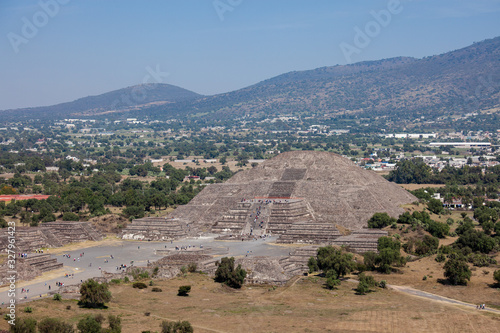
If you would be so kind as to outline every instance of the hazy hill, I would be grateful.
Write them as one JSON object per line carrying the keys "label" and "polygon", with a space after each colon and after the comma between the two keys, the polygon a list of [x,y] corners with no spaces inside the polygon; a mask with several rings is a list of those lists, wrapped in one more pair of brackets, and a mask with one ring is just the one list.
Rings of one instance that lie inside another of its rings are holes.
{"label": "hazy hill", "polygon": [[129,87],[94,96],[90,96],[78,99],[74,101],[50,106],[19,109],[3,111],[5,115],[28,116],[36,118],[43,118],[72,117],[108,114],[114,112],[121,112],[140,109],[152,105],[161,105],[194,99],[202,97],[203,96],[193,92],[173,85],[156,83],[154,84],[143,84]]}
{"label": "hazy hill", "polygon": [[192,101],[187,105],[156,108],[150,109],[154,113],[158,112],[177,113],[181,112],[202,113],[211,112],[214,117],[269,114],[288,113],[327,113],[360,112],[371,115],[385,115],[396,117],[418,117],[424,115],[436,116],[454,113],[465,113],[500,105],[500,37],[473,44],[465,48],[434,56],[418,59],[401,57],[341,66],[325,67],[312,70],[286,73],[240,90]]}
{"label": "hazy hill", "polygon": [[[204,97],[178,87],[166,85],[155,85],[153,89],[147,91],[147,98],[136,105],[114,103],[123,95],[132,97],[134,87],[50,107],[15,110],[10,112],[17,116],[24,114],[34,117],[45,115],[59,116],[75,113],[96,115],[117,108],[131,116],[144,115],[155,117],[194,115],[212,118],[228,119],[245,115],[254,117],[288,113],[305,115],[310,113],[329,114],[357,113],[364,116],[381,115],[398,119],[411,119],[423,116],[434,117],[453,114],[462,114],[500,106],[500,37],[476,43],[462,49],[420,59],[402,57],[286,73],[233,92]],[[114,116],[108,112],[107,117]]]}

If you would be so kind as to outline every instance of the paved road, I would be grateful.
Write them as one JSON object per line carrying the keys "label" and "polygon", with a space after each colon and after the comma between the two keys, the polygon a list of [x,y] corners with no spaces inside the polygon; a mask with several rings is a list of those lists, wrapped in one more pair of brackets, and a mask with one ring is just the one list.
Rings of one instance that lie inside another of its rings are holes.
{"label": "paved road", "polygon": [[[256,241],[219,241],[211,237],[191,238],[171,242],[117,241],[110,244],[103,244],[65,252],[61,254],[53,255],[58,261],[63,263],[64,267],[55,271],[49,272],[31,281],[17,281],[17,288],[16,297],[18,301],[34,299],[44,296],[49,292],[57,291],[56,282],[61,282],[67,285],[76,284],[89,278],[101,276],[101,271],[118,272],[117,266],[124,265],[130,266],[132,260],[134,266],[146,266],[148,261],[155,261],[162,257],[154,254],[156,249],[175,249],[175,246],[189,246],[198,248],[202,245],[204,249],[210,248],[213,255],[217,257],[227,256],[242,257],[246,255],[251,256],[287,256],[291,248],[270,244],[276,240],[274,236],[265,240],[260,239]],[[0,304],[6,304],[9,300],[7,288],[0,288]],[[30,290],[21,294],[21,288]],[[65,277],[66,274],[75,276]],[[65,254],[71,256],[66,258]]]}

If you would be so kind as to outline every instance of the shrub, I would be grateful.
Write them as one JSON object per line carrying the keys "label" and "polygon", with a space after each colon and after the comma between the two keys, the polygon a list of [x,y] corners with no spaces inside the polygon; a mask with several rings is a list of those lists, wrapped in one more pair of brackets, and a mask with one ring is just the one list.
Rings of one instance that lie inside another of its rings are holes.
{"label": "shrub", "polygon": [[121,325],[121,318],[120,316],[108,315],[108,316],[109,329],[104,331],[106,332],[113,333],[121,333],[122,328]]}
{"label": "shrub", "polygon": [[[37,322],[35,319],[31,318],[16,318],[15,320],[15,324],[10,326],[10,331],[14,333],[36,333],[36,330]],[[9,320],[11,319],[9,315]]]}
{"label": "shrub", "polygon": [[77,327],[80,332],[91,333],[101,333],[102,331],[101,323],[93,316],[89,315],[79,321],[77,325]]}
{"label": "shrub", "polygon": [[62,333],[73,333],[74,329],[72,324],[66,323],[58,319],[54,318],[47,318],[43,319],[39,322],[38,327],[39,333],[55,333],[53,332]]}
{"label": "shrub", "polygon": [[160,324],[161,332],[162,333],[192,333],[193,329],[191,325],[188,321],[184,321],[172,322],[164,321]]}
{"label": "shrub", "polygon": [[436,256],[435,261],[438,262],[444,262],[446,259],[445,255],[442,253],[440,253]]}
{"label": "shrub", "polygon": [[53,295],[53,300],[57,301],[61,301],[62,300],[62,296],[59,294],[57,293]]}
{"label": "shrub", "polygon": [[359,274],[359,281],[362,282],[367,283],[365,284],[369,287],[374,287],[378,284],[377,283],[373,276],[365,275],[364,273],[360,273],[362,274]]}
{"label": "shrub", "polygon": [[29,306],[28,306],[24,308],[24,312],[27,313],[31,313],[33,312],[33,308]]}
{"label": "shrub", "polygon": [[153,287],[152,290],[152,292],[162,292],[162,289],[157,287]]}
{"label": "shrub", "polygon": [[492,258],[491,258],[485,254],[477,253],[473,253],[475,254],[470,254],[468,257],[468,261],[474,265],[474,266],[481,267],[487,267],[493,264],[493,265],[496,264],[496,260]]}
{"label": "shrub", "polygon": [[187,267],[186,266],[182,266],[180,269],[181,273],[186,274],[187,272]]}
{"label": "shrub", "polygon": [[125,277],[124,278],[124,282],[126,283],[130,282],[130,280],[127,276]]}
{"label": "shrub", "polygon": [[102,325],[105,320],[104,316],[100,313],[94,315],[94,319],[100,324]]}
{"label": "shrub", "polygon": [[494,280],[495,280],[497,285],[500,286],[500,270],[496,270],[493,275]]}
{"label": "shrub", "polygon": [[110,282],[112,284],[120,284],[122,280],[120,279],[111,279]]}
{"label": "shrub", "polygon": [[153,280],[149,281],[149,286],[153,286],[153,281],[151,281]]}
{"label": "shrub", "polygon": [[433,253],[437,250],[439,243],[438,238],[427,235],[425,235],[422,240],[414,239],[416,238],[411,238],[407,243],[403,245],[403,247],[407,253],[412,253],[417,255],[422,256],[428,255]]}
{"label": "shrub", "polygon": [[386,280],[381,280],[379,284],[380,288],[386,289],[385,288],[387,287],[387,283]]}
{"label": "shrub", "polygon": [[357,287],[355,288],[356,294],[360,295],[364,295],[370,291],[370,289],[368,285],[364,282],[359,282]]}
{"label": "shrub", "polygon": [[443,245],[439,247],[439,252],[445,254],[449,254],[453,252],[454,251],[452,247],[450,246]]}
{"label": "shrub", "polygon": [[147,285],[145,283],[141,282],[134,282],[132,286],[134,287],[132,288],[143,289],[147,288]]}
{"label": "shrub", "polygon": [[197,268],[197,264],[195,263],[189,263],[188,266],[188,272],[192,273],[196,272]]}
{"label": "shrub", "polygon": [[180,286],[178,290],[178,294],[176,295],[181,296],[188,296],[188,295],[191,290],[191,286]]}

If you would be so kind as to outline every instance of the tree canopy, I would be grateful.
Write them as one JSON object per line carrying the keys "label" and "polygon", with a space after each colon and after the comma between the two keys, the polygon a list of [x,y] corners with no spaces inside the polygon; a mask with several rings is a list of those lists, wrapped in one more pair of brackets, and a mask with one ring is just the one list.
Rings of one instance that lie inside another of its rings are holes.
{"label": "tree canopy", "polygon": [[92,308],[101,307],[106,303],[111,300],[111,294],[106,283],[99,283],[93,279],[89,279],[81,284],[80,291],[81,295],[80,302],[83,306]]}

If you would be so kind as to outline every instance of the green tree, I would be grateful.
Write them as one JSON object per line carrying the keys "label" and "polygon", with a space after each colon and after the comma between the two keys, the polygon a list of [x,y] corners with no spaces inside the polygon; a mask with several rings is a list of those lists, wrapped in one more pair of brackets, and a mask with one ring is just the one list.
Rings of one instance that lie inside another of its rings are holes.
{"label": "green tree", "polygon": [[363,254],[364,261],[364,264],[368,270],[372,270],[376,269],[377,255],[378,254],[372,251],[368,251]]}
{"label": "green tree", "polygon": [[443,209],[443,205],[440,200],[431,198],[429,200],[427,205],[429,210],[435,214],[439,214],[442,213]]}
{"label": "green tree", "polygon": [[481,231],[472,229],[463,233],[458,239],[455,243],[457,247],[462,248],[469,247],[474,252],[478,251],[487,254],[493,250],[496,244],[495,240]]}
{"label": "green tree", "polygon": [[444,271],[444,276],[448,279],[451,284],[456,285],[467,285],[467,281],[470,281],[471,276],[471,272],[466,262],[462,260],[458,259],[450,259],[445,263],[444,267],[445,273]]}
{"label": "green tree", "polygon": [[386,226],[390,225],[395,222],[397,220],[391,217],[386,213],[374,213],[374,214],[368,221],[368,227],[371,228],[383,228]]}
{"label": "green tree", "polygon": [[427,222],[426,226],[426,230],[433,236],[439,238],[445,238],[445,236],[449,234],[450,227],[448,224],[435,221],[431,220]]}
{"label": "green tree", "polygon": [[400,266],[405,264],[405,259],[401,256],[400,251],[401,245],[399,241],[390,237],[380,237],[378,240],[378,244],[377,248],[379,253],[375,255],[368,255],[367,260],[368,266],[365,262],[366,267],[374,267],[381,272],[387,274],[392,271],[392,266],[395,265]]}
{"label": "green tree", "polygon": [[339,284],[340,286],[340,281],[337,274],[334,270],[329,270],[326,274],[326,287],[329,289],[335,289]]}
{"label": "green tree", "polygon": [[241,264],[234,268],[234,257],[229,258],[223,257],[220,262],[215,273],[215,281],[220,283],[224,283],[233,288],[241,288],[247,273],[244,269],[241,268]]}
{"label": "green tree", "polygon": [[430,183],[432,175],[432,171],[430,167],[426,165],[422,158],[416,158],[414,159],[409,159],[400,161],[396,165],[397,168],[389,173],[388,180],[401,184],[405,184],[414,183],[421,184]]}
{"label": "green tree", "polygon": [[338,277],[342,277],[354,270],[356,267],[356,263],[353,258],[352,254],[343,252],[341,249],[338,249],[331,246],[321,247],[317,250],[317,255],[318,267],[325,273],[331,270],[335,271]]}
{"label": "green tree", "polygon": [[383,236],[378,239],[377,244],[377,248],[379,252],[383,249],[387,249],[386,248],[394,250],[399,251],[401,247],[401,243],[396,239],[391,238],[393,237]]}
{"label": "green tree", "polygon": [[455,232],[459,235],[461,235],[465,233],[466,231],[474,229],[474,225],[472,220],[470,218],[466,217],[465,217],[463,221],[459,222],[460,225],[456,228]]}
{"label": "green tree", "polygon": [[99,307],[103,307],[105,303],[111,301],[111,293],[108,288],[108,285],[104,283],[99,283],[92,279],[90,279],[84,282],[83,282],[80,288],[81,297],[80,298],[80,302],[83,306],[93,308]]}

